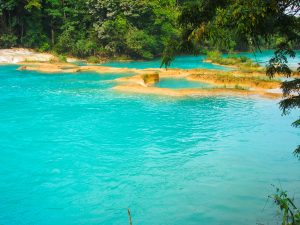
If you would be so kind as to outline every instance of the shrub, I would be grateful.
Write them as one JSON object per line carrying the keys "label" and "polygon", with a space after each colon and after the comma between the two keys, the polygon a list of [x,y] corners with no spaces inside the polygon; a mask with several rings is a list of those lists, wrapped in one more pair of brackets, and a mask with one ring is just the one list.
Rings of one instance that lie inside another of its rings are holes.
{"label": "shrub", "polygon": [[38,48],[39,53],[40,52],[45,52],[50,50],[50,47],[49,43],[45,42]]}
{"label": "shrub", "polygon": [[99,63],[99,58],[98,58],[94,56],[91,56],[87,58],[87,62],[90,63],[95,63],[93,64]]}
{"label": "shrub", "polygon": [[97,47],[96,43],[90,40],[79,39],[75,44],[72,50],[72,52],[74,55],[82,58],[85,57],[92,55],[95,51]]}
{"label": "shrub", "polygon": [[11,34],[4,34],[0,36],[0,47],[3,48],[10,48],[16,46],[17,42],[17,37],[15,35]]}
{"label": "shrub", "polygon": [[[38,49],[48,47],[46,46],[49,42],[49,40],[45,34],[42,34],[38,31],[29,30],[26,34],[23,39],[23,45],[26,47],[30,48],[34,48]],[[49,47],[50,49],[50,46]]]}
{"label": "shrub", "polygon": [[67,62],[67,60],[66,56],[62,55],[58,55],[58,58],[60,62]]}
{"label": "shrub", "polygon": [[71,52],[72,49],[75,44],[74,41],[74,36],[75,28],[71,26],[69,26],[69,27],[65,29],[57,39],[57,42],[55,46],[55,51],[61,54],[68,52]]}
{"label": "shrub", "polygon": [[207,54],[207,58],[210,60],[215,61],[219,61],[221,58],[221,52],[217,51],[208,51]]}
{"label": "shrub", "polygon": [[248,61],[249,60],[250,60],[248,57],[244,56],[240,56],[241,63],[242,61],[243,63]]}
{"label": "shrub", "polygon": [[140,30],[132,28],[131,29],[126,36],[126,46],[130,55],[131,56],[135,58],[152,59],[153,57],[153,52],[155,52],[156,45],[156,41],[153,37],[141,30]]}

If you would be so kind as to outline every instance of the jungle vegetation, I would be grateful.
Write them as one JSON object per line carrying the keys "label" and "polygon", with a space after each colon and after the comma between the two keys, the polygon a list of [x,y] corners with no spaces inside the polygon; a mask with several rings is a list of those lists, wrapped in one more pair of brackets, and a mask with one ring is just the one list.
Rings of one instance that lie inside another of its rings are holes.
{"label": "jungle vegetation", "polygon": [[[240,32],[233,32],[229,29],[220,29],[219,21],[225,22],[222,18],[225,9],[221,7],[227,7],[231,1],[225,0],[210,1],[158,0],[39,0],[0,0],[0,48],[21,47],[32,48],[42,52],[51,51],[61,55],[69,55],[81,58],[87,58],[92,62],[96,62],[100,58],[151,59],[162,55],[163,51],[174,51],[173,46],[177,46],[176,53],[205,53],[209,50],[218,50],[224,52],[239,50],[250,50],[255,43],[260,42],[260,46],[266,48],[274,48],[284,37],[279,31],[277,35],[272,35],[271,41],[267,41],[260,37],[251,41],[247,35],[240,35],[246,28],[240,28]],[[245,22],[250,18],[244,18]]]}
{"label": "jungle vegetation", "polygon": [[102,0],[0,0],[0,48],[21,47],[33,48],[42,51],[53,51],[59,54],[71,55],[82,58],[91,57],[91,62],[98,57],[121,57],[137,59],[150,59],[161,54],[167,43],[176,36],[178,36],[179,30],[175,27],[178,10],[176,0]]}

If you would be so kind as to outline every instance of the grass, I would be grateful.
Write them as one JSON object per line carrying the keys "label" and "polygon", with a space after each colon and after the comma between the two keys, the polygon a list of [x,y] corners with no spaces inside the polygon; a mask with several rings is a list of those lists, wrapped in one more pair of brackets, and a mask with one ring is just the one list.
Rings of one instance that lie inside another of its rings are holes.
{"label": "grass", "polygon": [[98,57],[94,56],[91,56],[87,58],[87,62],[90,63],[95,64],[100,63],[100,61]]}
{"label": "grass", "polygon": [[209,51],[211,52],[207,52],[207,60],[212,61],[210,62],[215,63],[226,66],[233,66],[237,67],[243,72],[254,72],[261,71],[265,70],[257,63],[254,63],[251,59],[245,56],[238,56],[234,54],[230,55],[227,56],[229,57],[222,57],[222,56],[221,52],[217,51]]}
{"label": "grass", "polygon": [[65,62],[63,63],[67,62],[67,57],[63,55],[57,55],[57,56],[50,59],[49,61],[50,63],[54,63]]}
{"label": "grass", "polygon": [[244,87],[237,84],[233,87],[236,89],[241,90],[249,90],[249,88]]}
{"label": "grass", "polygon": [[42,61],[36,60],[30,60],[26,58],[24,61],[24,62],[29,63],[39,63]]}
{"label": "grass", "polygon": [[225,74],[219,73],[221,74],[195,74],[191,76],[196,80],[206,82],[204,81],[209,82],[217,84],[222,84],[228,86],[234,87],[237,89],[242,89],[252,87],[263,88],[268,89],[273,88],[277,88],[280,84],[280,82],[276,80],[270,79],[266,77],[258,77],[240,76],[236,76],[230,73],[223,73]]}

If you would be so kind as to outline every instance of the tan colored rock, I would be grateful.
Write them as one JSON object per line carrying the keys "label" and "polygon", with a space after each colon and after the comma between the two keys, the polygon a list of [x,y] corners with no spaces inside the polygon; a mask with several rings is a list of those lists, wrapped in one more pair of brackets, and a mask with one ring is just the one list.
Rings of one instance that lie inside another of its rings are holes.
{"label": "tan colored rock", "polygon": [[[11,49],[0,49],[0,63],[5,64],[18,64],[21,62],[43,62],[58,61],[57,57],[52,54],[48,53],[43,53],[37,52],[32,49],[18,48],[13,48]],[[67,61],[78,61],[78,59],[74,58],[67,58]]]}
{"label": "tan colored rock", "polygon": [[146,85],[152,85],[158,82],[159,82],[159,75],[158,73],[155,73],[151,74],[147,74],[141,75],[143,80]]}
{"label": "tan colored rock", "polygon": [[272,99],[276,98],[280,98],[282,95],[278,93],[271,93],[262,91],[258,91],[242,90],[231,88],[223,88],[201,89],[173,89],[165,88],[151,87],[147,87],[135,84],[126,85],[120,85],[113,87],[113,90],[121,92],[139,94],[143,94],[160,95],[174,97],[185,97],[194,96],[199,97],[222,96],[258,96]]}

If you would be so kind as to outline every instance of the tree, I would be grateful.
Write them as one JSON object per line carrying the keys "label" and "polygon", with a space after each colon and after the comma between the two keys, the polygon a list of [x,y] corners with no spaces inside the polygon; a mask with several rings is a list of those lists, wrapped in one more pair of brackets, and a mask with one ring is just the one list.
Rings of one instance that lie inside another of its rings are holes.
{"label": "tree", "polygon": [[113,57],[124,56],[132,58],[147,59],[161,55],[162,51],[169,39],[173,39],[178,34],[178,30],[175,25],[178,13],[176,0],[103,0],[0,0],[0,47],[5,48],[14,46],[18,46],[34,48],[43,51],[53,50],[60,54],[70,54],[79,57],[100,56]]}
{"label": "tree", "polygon": [[[295,53],[292,49],[293,44],[300,42],[300,18],[298,17],[300,10],[300,1],[294,0],[255,0],[251,1],[245,0],[197,0],[193,1],[189,0],[183,0],[181,3],[179,23],[182,28],[182,32],[181,39],[177,40],[177,46],[174,51],[166,51],[162,61],[162,65],[168,65],[173,58],[170,54],[177,54],[181,51],[208,47],[216,49],[225,48],[230,49],[238,42],[235,40],[241,40],[249,46],[259,50],[263,42],[267,43],[273,40],[277,36],[281,37],[281,41],[276,47],[275,55],[269,62],[267,66],[267,76],[272,77],[276,74],[282,74],[288,77],[292,76],[293,73],[287,65],[287,56],[295,57]],[[300,109],[300,79],[295,78],[292,80],[281,83],[284,97],[280,104],[283,114],[289,113],[291,109]],[[300,127],[300,119],[292,124],[297,127]],[[299,156],[300,152],[300,146],[293,152]],[[221,43],[217,44],[220,40],[224,40]],[[297,69],[300,73],[300,68]]]}
{"label": "tree", "polygon": [[98,38],[98,43],[103,48],[111,55],[125,55],[132,58],[138,58],[149,59],[160,54],[169,39],[178,34],[175,24],[177,13],[176,1],[170,0],[165,0],[161,1],[157,0],[148,1],[144,0],[141,1],[129,0],[122,1],[118,0],[90,0],[88,1],[90,12],[96,20],[93,24]]}

